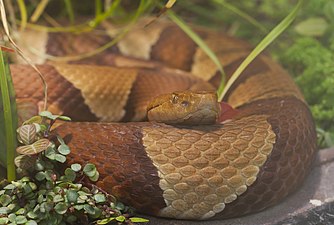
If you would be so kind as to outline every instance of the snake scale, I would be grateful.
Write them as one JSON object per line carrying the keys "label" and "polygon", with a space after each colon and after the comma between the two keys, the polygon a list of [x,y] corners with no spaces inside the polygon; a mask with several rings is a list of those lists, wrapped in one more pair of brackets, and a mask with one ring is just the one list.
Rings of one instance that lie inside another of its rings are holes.
{"label": "snake scale", "polygon": [[[66,63],[47,63],[40,55],[36,60],[38,67],[43,73],[49,86],[48,109],[54,113],[62,113],[79,122],[64,123],[54,131],[63,136],[72,149],[70,163],[78,162],[82,163],[91,162],[97,165],[100,175],[97,185],[144,213],[164,217],[183,219],[211,219],[235,217],[262,210],[275,204],[299,187],[309,170],[316,151],[316,136],[312,116],[302,95],[288,74],[268,56],[263,54],[256,58],[229,90],[224,100],[240,112],[230,120],[222,124],[193,126],[173,125],[151,122],[137,122],[144,120],[146,116],[145,110],[148,102],[154,97],[161,94],[190,89],[195,86],[205,86],[210,89],[208,82],[215,87],[220,83],[220,75],[215,65],[195,43],[176,26],[167,22],[161,21],[144,28],[142,24],[133,29],[113,47],[91,58]],[[66,33],[53,33],[41,32],[36,36],[23,35],[23,39],[28,43],[28,47],[50,55],[61,56],[88,52],[110,41],[114,33],[112,24],[105,24],[109,34],[84,33],[79,35]],[[225,35],[196,28],[197,32],[215,52],[225,68],[228,78],[250,51],[251,47],[245,42]],[[38,105],[43,101],[42,86],[35,72],[29,66],[14,64],[11,68],[18,102],[31,102]],[[135,121],[127,123],[114,123],[118,121]]]}

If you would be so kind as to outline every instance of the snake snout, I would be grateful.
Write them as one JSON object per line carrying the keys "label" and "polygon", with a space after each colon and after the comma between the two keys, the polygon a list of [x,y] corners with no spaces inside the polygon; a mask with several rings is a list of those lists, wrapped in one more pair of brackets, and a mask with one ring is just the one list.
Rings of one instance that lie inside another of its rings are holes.
{"label": "snake snout", "polygon": [[213,124],[216,122],[220,112],[220,106],[217,101],[217,95],[213,92],[194,92],[186,91],[184,92],[176,92],[159,96],[149,103],[147,109],[147,113],[149,121],[154,121],[169,124],[197,125],[209,124]]}

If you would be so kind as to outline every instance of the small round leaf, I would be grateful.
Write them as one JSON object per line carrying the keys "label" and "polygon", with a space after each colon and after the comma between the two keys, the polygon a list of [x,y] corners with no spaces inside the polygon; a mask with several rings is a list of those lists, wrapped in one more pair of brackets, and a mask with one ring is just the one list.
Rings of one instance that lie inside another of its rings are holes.
{"label": "small round leaf", "polygon": [[89,177],[93,177],[96,173],[97,172],[96,168],[94,164],[89,163],[85,165],[83,169],[83,172]]}
{"label": "small round leaf", "polygon": [[70,152],[70,148],[65,144],[61,144],[58,148],[58,152],[62,154],[63,155],[68,155]]}
{"label": "small round leaf", "polygon": [[73,182],[75,180],[76,176],[76,174],[72,169],[68,168],[65,170],[65,179],[68,181]]}
{"label": "small round leaf", "polygon": [[30,220],[26,222],[25,225],[38,225],[37,222],[33,220]]}
{"label": "small round leaf", "polygon": [[66,161],[66,157],[60,154],[55,154],[55,160],[61,163],[64,163]]}
{"label": "small round leaf", "polygon": [[24,122],[23,125],[36,123],[38,124],[42,123],[43,119],[41,116],[34,116]]}
{"label": "small round leaf", "polygon": [[51,120],[55,120],[58,116],[57,115],[53,115],[51,112],[47,111],[43,111],[38,114],[41,116],[47,118]]}
{"label": "small round leaf", "polygon": [[48,147],[45,151],[45,156],[50,159],[53,160],[55,159],[55,156],[56,152],[54,148],[50,147]]}
{"label": "small round leaf", "polygon": [[35,176],[35,178],[39,181],[41,181],[45,179],[46,177],[45,172],[39,171],[41,172],[38,172]]}
{"label": "small round leaf", "polygon": [[119,202],[118,201],[115,208],[118,210],[123,211],[125,209],[125,205],[123,203]]}
{"label": "small round leaf", "polygon": [[6,194],[4,194],[0,196],[0,203],[2,206],[6,206],[12,202],[12,200],[10,196]]}
{"label": "small round leaf", "polygon": [[98,193],[100,194],[96,194],[95,193],[94,198],[97,203],[101,203],[106,201],[106,198],[104,194],[102,194]]}
{"label": "small round leaf", "polygon": [[61,196],[63,195],[57,194],[59,195],[55,195],[53,199],[53,202],[56,203],[63,201],[65,199]]}
{"label": "small round leaf", "polygon": [[72,170],[76,172],[79,172],[81,169],[81,165],[77,163],[76,164],[72,164],[71,167]]}
{"label": "small round leaf", "polygon": [[8,205],[7,208],[9,208],[12,212],[17,206],[16,202],[15,204],[12,203]]}
{"label": "small round leaf", "polygon": [[66,196],[69,202],[73,202],[73,203],[77,202],[77,200],[79,196],[79,195],[76,191],[72,190],[69,190],[66,192]]}
{"label": "small round leaf", "polygon": [[27,214],[28,218],[34,219],[38,218],[38,216],[35,212],[31,211],[30,210]]}
{"label": "small round leaf", "polygon": [[16,218],[16,215],[12,213],[8,215],[8,218],[10,222],[15,223],[16,221],[15,222]]}
{"label": "small round leaf", "polygon": [[16,186],[12,184],[9,184],[5,186],[4,189],[7,190],[12,190],[16,188]]}
{"label": "small round leaf", "polygon": [[7,207],[0,207],[0,215],[8,214],[11,210]]}
{"label": "small round leaf", "polygon": [[15,220],[16,224],[25,224],[27,222],[27,218],[24,216],[21,215],[17,216]]}
{"label": "small round leaf", "polygon": [[63,144],[65,144],[65,143],[62,137],[58,135],[57,134],[57,138],[58,142],[62,145]]}
{"label": "small round leaf", "polygon": [[65,214],[68,208],[66,204],[61,202],[59,204],[58,202],[54,208],[55,211],[59,214]]}
{"label": "small round leaf", "polygon": [[35,164],[35,168],[37,171],[41,171],[45,169],[45,162],[42,160],[37,159]]}
{"label": "small round leaf", "polygon": [[85,206],[81,204],[79,205],[74,205],[73,207],[77,210],[79,211],[83,209],[84,207]]}
{"label": "small round leaf", "polygon": [[7,217],[1,217],[0,220],[0,224],[8,224],[9,220]]}
{"label": "small round leaf", "polygon": [[89,214],[94,215],[95,213],[94,207],[88,204],[85,204],[84,206],[84,210]]}
{"label": "small round leaf", "polygon": [[89,177],[90,180],[94,182],[96,182],[99,178],[99,173],[97,170],[96,172],[93,176]]}
{"label": "small round leaf", "polygon": [[25,208],[21,208],[19,209],[14,213],[17,215],[21,215],[25,213],[26,211],[26,209]]}

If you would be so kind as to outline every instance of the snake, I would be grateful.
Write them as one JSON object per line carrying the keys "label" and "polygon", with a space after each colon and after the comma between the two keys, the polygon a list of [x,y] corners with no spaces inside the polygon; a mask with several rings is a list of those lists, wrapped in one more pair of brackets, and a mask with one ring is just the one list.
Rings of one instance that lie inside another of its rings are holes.
{"label": "snake", "polygon": [[[150,104],[149,109],[157,110],[166,103],[176,105],[178,111],[191,107],[199,96],[209,95],[210,101],[217,101],[212,94],[221,81],[221,75],[216,65],[192,39],[173,23],[161,20],[145,26],[140,22],[112,47],[92,57],[62,62],[49,62],[47,55],[59,57],[85,53],[113,40],[119,26],[108,23],[102,24],[107,32],[65,33],[50,33],[43,31],[37,34],[28,30],[22,33],[22,45],[27,50],[36,49],[40,54],[31,56],[48,83],[48,111],[69,116],[75,121],[62,124],[53,131],[63,137],[71,149],[67,164],[93,162],[101,175],[96,185],[142,213],[169,218],[198,220],[230,218],[260,211],[276,204],[301,186],[310,169],[317,150],[315,126],[309,108],[301,93],[288,73],[266,53],[259,55],[232,85],[223,100],[238,112],[225,122],[212,124],[200,123],[170,124],[159,121],[145,121],[148,116],[146,112],[149,102],[159,95],[164,96]],[[214,52],[225,69],[228,79],[253,48],[245,41],[199,27],[194,27],[198,34]],[[43,101],[43,87],[34,70],[29,66],[22,64],[11,64],[11,70],[19,110],[26,110],[31,103],[38,111]],[[190,90],[195,90],[195,98],[182,96]],[[171,115],[175,113],[162,108],[162,114]],[[209,116],[205,121],[212,123],[215,119]]]}

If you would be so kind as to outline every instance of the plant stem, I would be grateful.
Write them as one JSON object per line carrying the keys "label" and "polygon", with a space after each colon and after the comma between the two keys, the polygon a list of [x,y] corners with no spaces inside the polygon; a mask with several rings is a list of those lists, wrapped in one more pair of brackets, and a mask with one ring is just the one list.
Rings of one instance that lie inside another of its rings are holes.
{"label": "plant stem", "polygon": [[74,23],[74,11],[72,5],[71,0],[64,0],[66,10],[69,17],[71,23]]}
{"label": "plant stem", "polygon": [[49,0],[41,0],[36,9],[33,13],[33,14],[30,19],[31,22],[35,22],[39,19],[41,15],[44,11],[49,2]]}
{"label": "plant stem", "polygon": [[20,29],[24,30],[25,26],[26,27],[28,19],[27,8],[25,2],[24,4],[24,0],[17,0],[17,1],[20,11],[21,20]]}
{"label": "plant stem", "polygon": [[255,19],[246,13],[239,9],[233,5],[225,1],[217,0],[213,0],[215,3],[224,7],[232,12],[236,14],[247,21],[254,26],[258,28],[261,32],[266,33],[269,31],[260,23]]}

